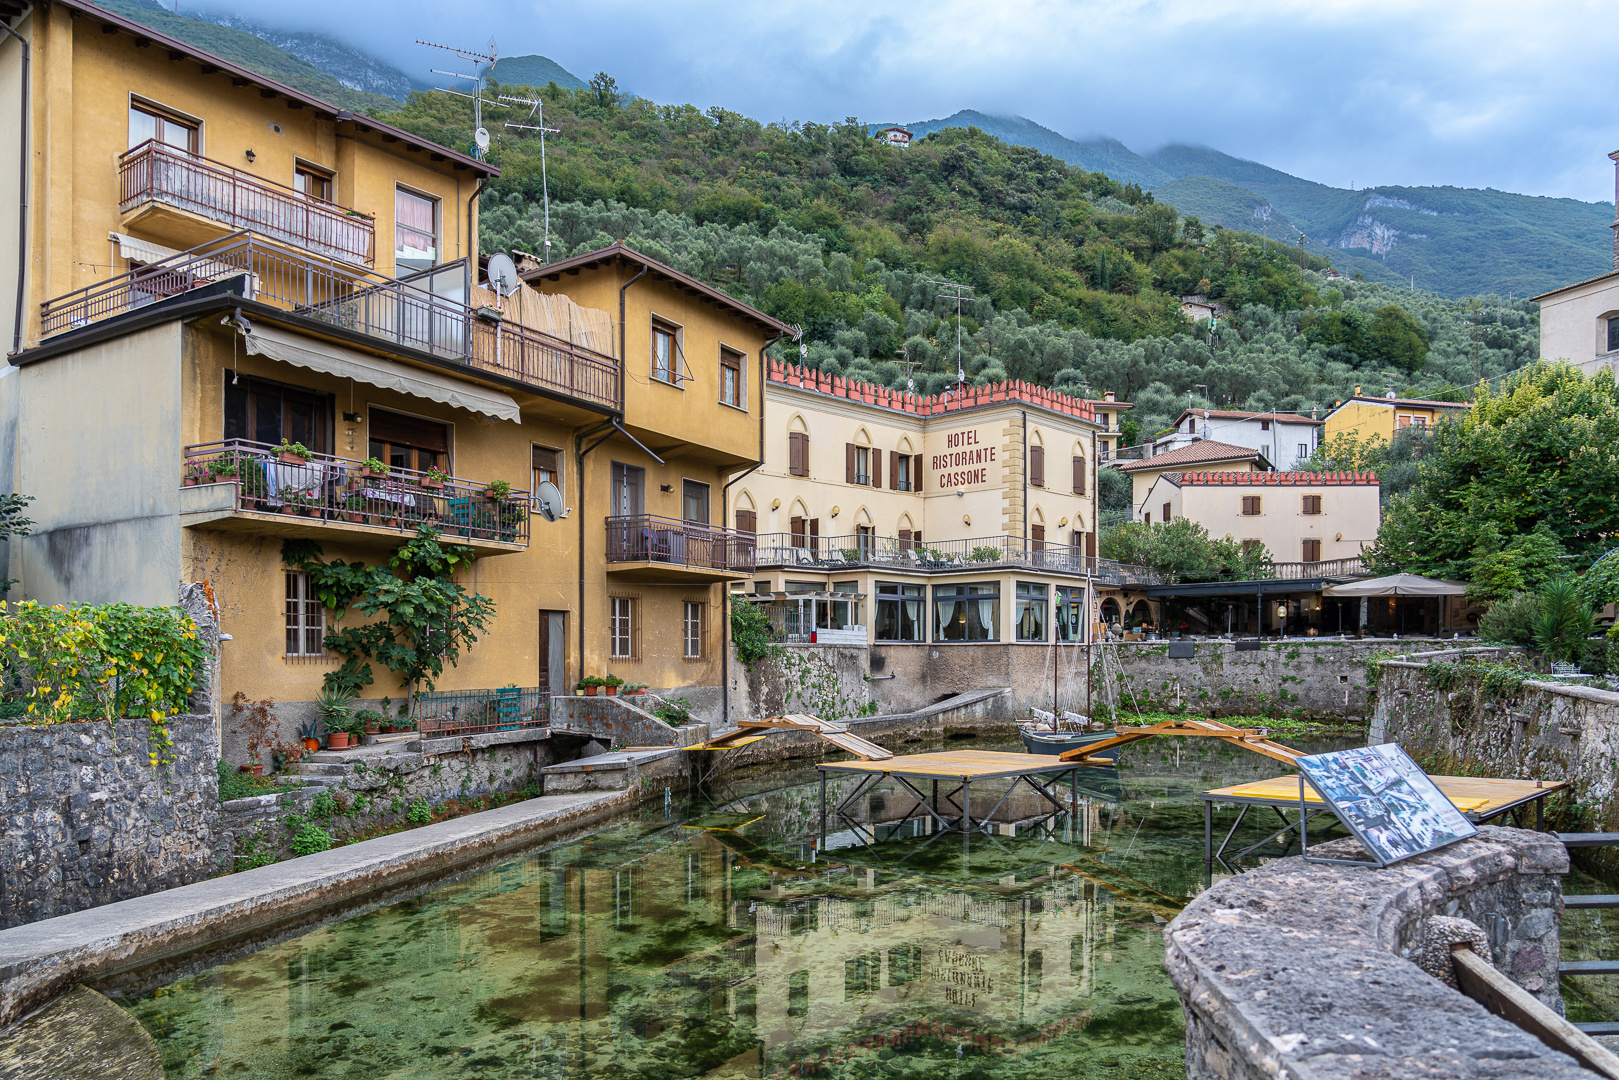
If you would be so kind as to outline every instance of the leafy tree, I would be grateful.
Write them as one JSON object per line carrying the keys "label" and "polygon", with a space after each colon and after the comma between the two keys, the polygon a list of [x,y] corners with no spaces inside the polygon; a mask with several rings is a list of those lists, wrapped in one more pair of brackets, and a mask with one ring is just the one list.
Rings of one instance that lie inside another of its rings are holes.
{"label": "leafy tree", "polygon": [[452,579],[455,573],[468,567],[476,556],[469,547],[439,544],[437,531],[422,525],[415,538],[395,550],[385,566],[320,561],[321,548],[310,540],[284,541],[282,557],[285,564],[308,573],[313,591],[335,614],[334,623],[344,619],[350,607],[371,621],[328,632],[323,644],[345,658],[343,666],[325,676],[325,687],[355,695],[374,681],[372,659],[399,676],[412,697],[419,683],[432,690],[447,661],[453,667],[464,649],[470,648],[495,617],[495,601],[467,590]]}
{"label": "leafy tree", "polygon": [[1495,601],[1481,617],[1478,630],[1480,638],[1486,641],[1518,646],[1534,645],[1536,627],[1540,620],[1542,605],[1539,593],[1520,591]]}
{"label": "leafy tree", "polygon": [[1248,550],[1235,540],[1213,540],[1203,526],[1187,518],[1176,518],[1170,522],[1150,524],[1129,522],[1103,534],[1099,544],[1101,557],[1129,564],[1145,566],[1180,581],[1253,580],[1272,577],[1271,557],[1262,544]]}
{"label": "leafy tree", "polygon": [[1365,360],[1380,367],[1396,369],[1413,374],[1421,370],[1429,349],[1428,334],[1419,321],[1399,305],[1389,304],[1378,309],[1365,329],[1362,350]]}
{"label": "leafy tree", "polygon": [[605,110],[610,109],[618,103],[619,93],[616,80],[605,72],[598,72],[589,81],[589,88],[600,108]]}
{"label": "leafy tree", "polygon": [[[0,539],[8,539],[14,536],[26,536],[30,534],[34,521],[22,516],[27,504],[32,501],[34,497],[11,493],[0,495]],[[12,586],[16,584],[17,579],[0,578],[0,595],[7,593]]]}
{"label": "leafy tree", "polygon": [[1133,489],[1131,477],[1113,468],[1103,468],[1097,474],[1098,496],[1098,508],[1100,513],[1128,514],[1132,509]]}
{"label": "leafy tree", "polygon": [[[1619,488],[1619,387],[1605,373],[1587,377],[1566,363],[1541,362],[1499,387],[1482,386],[1474,407],[1461,417],[1436,424],[1412,489],[1390,500],[1370,559],[1381,572],[1401,570],[1445,578],[1472,579],[1476,570],[1493,575],[1486,586],[1497,595],[1511,588],[1516,572],[1527,588],[1556,554],[1593,555],[1612,546],[1608,537],[1619,531],[1619,506],[1611,494]],[[1562,548],[1560,553],[1545,539],[1517,539],[1538,531]]]}

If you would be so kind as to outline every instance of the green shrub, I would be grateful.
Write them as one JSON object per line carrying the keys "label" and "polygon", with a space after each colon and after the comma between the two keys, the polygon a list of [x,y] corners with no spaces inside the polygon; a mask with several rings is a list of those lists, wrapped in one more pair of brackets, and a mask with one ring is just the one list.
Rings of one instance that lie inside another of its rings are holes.
{"label": "green shrub", "polygon": [[1534,625],[1535,643],[1553,663],[1575,660],[1580,656],[1587,640],[1595,632],[1595,618],[1589,603],[1580,591],[1577,582],[1568,576],[1547,583],[1540,591],[1541,611]]}
{"label": "green shrub", "polygon": [[1522,590],[1492,604],[1480,619],[1478,632],[1481,639],[1501,644],[1533,647],[1535,643],[1535,628],[1541,616],[1542,602],[1537,594]]}
{"label": "green shrub", "polygon": [[768,618],[759,606],[750,602],[733,599],[731,603],[731,640],[737,647],[739,657],[744,665],[749,666],[774,654],[779,648],[774,642]]}
{"label": "green shrub", "polygon": [[312,802],[309,811],[311,816],[321,820],[329,819],[335,815],[337,811],[336,799],[333,793],[328,790],[320,793]]}
{"label": "green shrub", "polygon": [[657,718],[672,727],[676,727],[690,722],[692,718],[691,709],[691,704],[688,699],[682,698],[663,699],[652,711]]}
{"label": "green shrub", "polygon": [[414,825],[424,825],[430,823],[432,816],[432,810],[425,798],[419,798],[412,803],[406,816],[406,821]]}
{"label": "green shrub", "polygon": [[325,829],[313,823],[308,823],[303,826],[294,837],[291,843],[291,851],[296,858],[328,850],[333,846],[333,838]]}

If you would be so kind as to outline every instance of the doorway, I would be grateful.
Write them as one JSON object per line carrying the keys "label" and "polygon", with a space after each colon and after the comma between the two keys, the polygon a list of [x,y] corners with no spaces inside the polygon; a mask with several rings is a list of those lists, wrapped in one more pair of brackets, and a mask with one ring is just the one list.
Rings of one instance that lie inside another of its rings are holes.
{"label": "doorway", "polygon": [[539,610],[538,630],[538,685],[542,702],[548,702],[551,695],[565,693],[567,689],[566,666],[566,611]]}

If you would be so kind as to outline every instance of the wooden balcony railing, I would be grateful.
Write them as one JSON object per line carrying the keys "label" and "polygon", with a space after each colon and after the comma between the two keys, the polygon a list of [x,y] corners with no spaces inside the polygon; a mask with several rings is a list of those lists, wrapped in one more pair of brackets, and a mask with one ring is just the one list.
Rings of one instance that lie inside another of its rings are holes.
{"label": "wooden balcony railing", "polygon": [[478,540],[526,546],[529,541],[530,505],[529,492],[514,490],[501,499],[487,493],[487,484],[456,477],[436,481],[426,473],[393,468],[384,476],[373,475],[358,462],[318,453],[301,460],[279,454],[274,446],[245,440],[228,440],[190,446],[184,450],[183,485],[235,483],[238,510],[363,525],[412,535],[424,524],[439,530],[446,542]]}
{"label": "wooden balcony railing", "polygon": [[755,565],[755,534],[655,515],[610,516],[606,519],[608,563],[655,562],[691,568],[751,573]]}
{"label": "wooden balcony railing", "polygon": [[245,172],[154,140],[140,144],[119,157],[121,211],[126,213],[145,203],[159,202],[223,223],[233,229],[248,229],[273,239],[327,256],[368,265],[375,261],[375,225],[372,218]]}
{"label": "wooden balcony railing", "polygon": [[43,332],[47,336],[113,317],[219,282],[239,277],[241,295],[332,326],[508,378],[529,387],[615,410],[622,409],[622,387],[617,360],[509,321],[486,319],[463,302],[470,292],[470,273],[465,261],[452,262],[397,280],[315,256],[289,253],[241,232],[44,302],[42,309]]}

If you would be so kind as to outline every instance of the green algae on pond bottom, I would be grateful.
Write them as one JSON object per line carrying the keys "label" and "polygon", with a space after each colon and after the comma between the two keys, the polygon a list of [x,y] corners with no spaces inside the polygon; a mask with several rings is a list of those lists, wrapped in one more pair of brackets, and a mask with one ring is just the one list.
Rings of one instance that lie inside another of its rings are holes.
{"label": "green algae on pond bottom", "polygon": [[[168,1077],[341,1078],[662,1078],[666,1077],[1041,1078],[1056,1075],[1183,1079],[1183,1013],[1162,966],[1161,927],[1201,886],[1202,813],[1194,793],[1254,767],[1248,759],[1201,756],[1180,773],[1124,776],[1112,791],[1083,793],[1080,813],[1042,830],[1001,826],[974,837],[964,865],[960,834],[934,832],[921,818],[899,825],[908,798],[890,786],[857,799],[851,822],[817,845],[818,786],[809,767],[744,777],[685,818],[655,812],[433,888],[420,896],[277,943],[126,1003],[159,1042]],[[1013,798],[1006,805],[1016,818],[1035,802]],[[879,842],[856,844],[869,828]]]}

